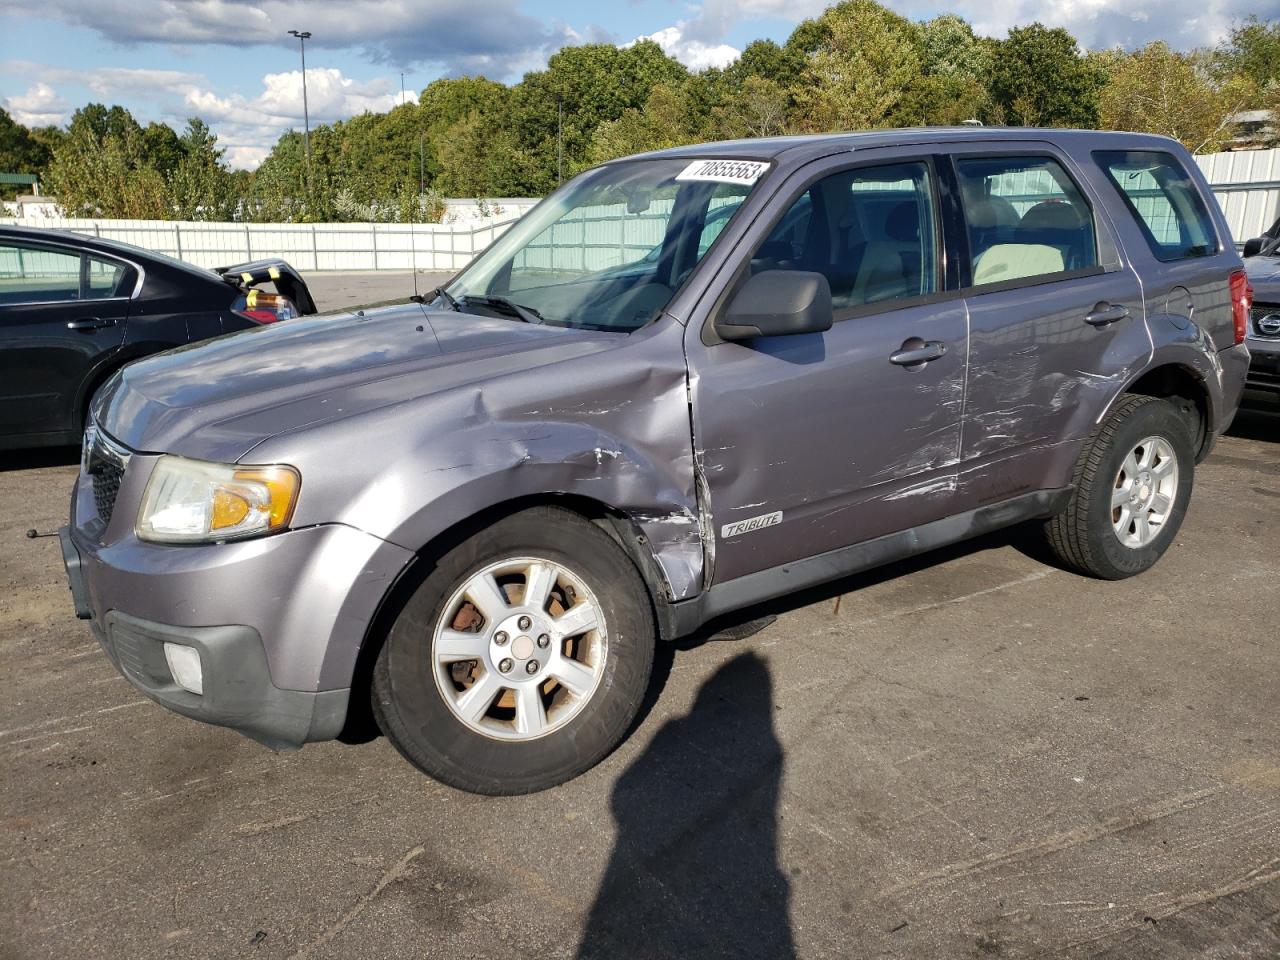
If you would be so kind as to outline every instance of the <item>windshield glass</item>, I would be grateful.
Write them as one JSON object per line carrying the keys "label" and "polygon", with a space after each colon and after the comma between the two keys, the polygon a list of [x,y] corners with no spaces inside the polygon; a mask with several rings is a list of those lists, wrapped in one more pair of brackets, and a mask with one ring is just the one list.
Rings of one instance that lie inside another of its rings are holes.
{"label": "windshield glass", "polygon": [[[618,331],[631,331],[656,318],[726,226],[769,165],[763,162],[719,159],[636,160],[607,165],[582,175],[532,211],[446,288],[459,309],[561,326]],[[442,296],[436,305],[453,306]]]}

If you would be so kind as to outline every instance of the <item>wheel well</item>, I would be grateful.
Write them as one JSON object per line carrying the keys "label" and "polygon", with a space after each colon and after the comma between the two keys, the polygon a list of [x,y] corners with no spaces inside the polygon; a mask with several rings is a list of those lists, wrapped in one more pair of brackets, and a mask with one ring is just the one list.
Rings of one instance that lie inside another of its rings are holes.
{"label": "wheel well", "polygon": [[649,595],[661,639],[670,641],[675,635],[675,620],[668,596],[665,579],[641,531],[625,513],[588,497],[569,494],[545,494],[518,498],[495,505],[457,522],[422,547],[387,591],[365,632],[353,674],[347,719],[339,740],[350,743],[363,743],[379,734],[369,699],[374,664],[394,622],[404,605],[430,573],[436,560],[477,532],[508,516],[535,506],[556,506],[573,511],[597,525],[617,543],[637,566]]}
{"label": "wheel well", "polygon": [[1209,393],[1201,377],[1193,371],[1183,366],[1166,365],[1147,372],[1128,388],[1127,393],[1175,400],[1187,419],[1192,431],[1193,445],[1198,463],[1207,455],[1211,446],[1210,428],[1211,418]]}

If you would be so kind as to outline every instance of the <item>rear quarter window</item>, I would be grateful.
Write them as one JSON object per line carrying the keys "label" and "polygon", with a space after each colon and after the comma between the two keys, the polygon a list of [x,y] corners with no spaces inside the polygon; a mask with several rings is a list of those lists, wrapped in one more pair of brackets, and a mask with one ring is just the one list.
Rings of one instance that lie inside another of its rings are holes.
{"label": "rear quarter window", "polygon": [[1181,162],[1171,154],[1157,151],[1098,151],[1092,155],[1116,188],[1130,213],[1136,220],[1153,255],[1163,262],[1210,256],[1219,252],[1220,246],[1212,220],[1199,191]]}

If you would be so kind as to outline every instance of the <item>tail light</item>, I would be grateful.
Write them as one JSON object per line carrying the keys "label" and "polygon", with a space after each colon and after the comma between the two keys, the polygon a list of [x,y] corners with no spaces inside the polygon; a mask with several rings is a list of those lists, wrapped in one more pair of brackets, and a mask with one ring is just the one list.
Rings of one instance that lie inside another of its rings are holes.
{"label": "tail light", "polygon": [[1229,284],[1234,330],[1235,344],[1242,344],[1245,340],[1248,320],[1253,300],[1253,289],[1244,270],[1237,270],[1231,274]]}
{"label": "tail light", "polygon": [[299,315],[296,307],[290,299],[278,294],[267,293],[256,289],[250,289],[234,302],[231,309],[234,313],[260,324],[269,324],[284,320],[293,319]]}

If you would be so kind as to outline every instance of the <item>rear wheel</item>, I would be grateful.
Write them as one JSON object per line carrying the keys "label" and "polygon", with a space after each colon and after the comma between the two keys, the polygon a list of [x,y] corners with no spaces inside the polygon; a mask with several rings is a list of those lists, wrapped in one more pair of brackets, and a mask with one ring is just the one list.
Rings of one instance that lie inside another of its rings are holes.
{"label": "rear wheel", "polygon": [[1193,486],[1194,453],[1186,417],[1173,403],[1154,397],[1131,395],[1122,397],[1082,450],[1073,475],[1074,490],[1066,510],[1046,522],[1046,538],[1057,557],[1066,565],[1084,573],[1104,579],[1122,579],[1150,569],[1172,543],[1184,517]]}
{"label": "rear wheel", "polygon": [[379,725],[402,754],[424,772],[459,789],[486,794],[518,794],[544,789],[572,778],[598,762],[623,738],[644,696],[653,662],[654,626],[648,595],[633,563],[608,535],[576,514],[557,508],[536,508],[511,516],[474,535],[444,556],[401,611],[375,664],[372,699]]}

